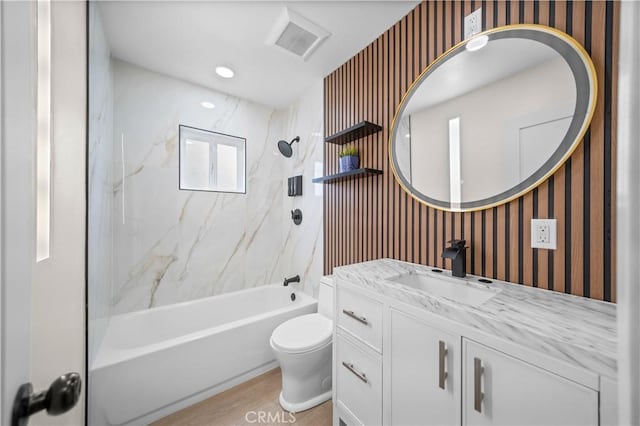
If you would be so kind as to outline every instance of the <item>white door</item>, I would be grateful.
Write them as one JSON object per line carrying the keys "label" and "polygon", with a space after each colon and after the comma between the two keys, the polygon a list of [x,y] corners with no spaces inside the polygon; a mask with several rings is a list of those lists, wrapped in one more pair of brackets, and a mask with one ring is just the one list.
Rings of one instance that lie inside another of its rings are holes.
{"label": "white door", "polygon": [[390,425],[460,425],[460,363],[461,359],[460,342],[461,338],[431,327],[423,322],[398,311],[391,310],[391,326],[389,355],[391,371],[390,378]]}
{"label": "white door", "polygon": [[[0,3],[1,66],[0,71],[1,122],[0,199],[0,270],[2,287],[0,309],[1,326],[0,425],[10,425],[14,400],[22,384],[31,383],[35,392],[46,391],[56,378],[70,372],[79,372],[84,386],[85,322],[84,308],[85,268],[85,173],[86,49],[85,6],[84,2],[4,2]],[[30,425],[79,425],[84,423],[84,388],[78,402],[71,410],[53,417],[42,411],[30,418]],[[65,405],[55,402],[48,405],[51,412]],[[60,395],[61,389],[51,396]]]}
{"label": "white door", "polygon": [[598,425],[598,392],[500,352],[464,339],[463,348],[463,399],[462,403],[463,425],[578,425],[584,426]]}

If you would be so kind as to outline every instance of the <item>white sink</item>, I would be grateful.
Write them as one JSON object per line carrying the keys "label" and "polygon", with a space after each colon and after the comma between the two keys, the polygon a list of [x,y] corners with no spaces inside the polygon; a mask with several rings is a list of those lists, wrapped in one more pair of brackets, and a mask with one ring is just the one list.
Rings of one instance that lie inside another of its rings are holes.
{"label": "white sink", "polygon": [[481,305],[495,296],[500,292],[500,289],[491,289],[486,286],[452,278],[444,277],[436,277],[426,274],[411,272],[394,277],[389,279],[390,281],[423,291],[430,294],[475,307]]}

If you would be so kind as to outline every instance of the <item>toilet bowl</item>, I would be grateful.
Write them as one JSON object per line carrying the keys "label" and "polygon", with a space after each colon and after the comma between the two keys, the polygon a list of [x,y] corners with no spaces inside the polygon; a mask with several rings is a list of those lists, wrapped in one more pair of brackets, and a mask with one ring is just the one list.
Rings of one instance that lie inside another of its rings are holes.
{"label": "toilet bowl", "polygon": [[332,337],[333,329],[332,314],[333,292],[332,281],[330,277],[322,277],[319,292],[318,313],[309,314],[293,318],[281,324],[273,331],[270,342],[273,351],[280,365],[282,373],[282,390],[280,394],[279,401],[282,408],[290,412],[299,412],[309,409],[326,401],[331,398],[332,362]]}

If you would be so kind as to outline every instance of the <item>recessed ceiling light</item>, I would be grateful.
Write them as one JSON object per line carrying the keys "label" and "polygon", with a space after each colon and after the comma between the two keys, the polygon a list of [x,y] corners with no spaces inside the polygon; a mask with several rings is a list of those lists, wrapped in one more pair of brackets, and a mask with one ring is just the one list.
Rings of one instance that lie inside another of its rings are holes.
{"label": "recessed ceiling light", "polygon": [[215,70],[217,74],[221,77],[226,78],[230,78],[234,77],[235,73],[233,70],[227,67],[223,66],[217,66]]}
{"label": "recessed ceiling light", "polygon": [[201,101],[201,106],[208,109],[213,109],[215,108],[215,104],[211,103],[212,102],[203,101],[202,103]]}
{"label": "recessed ceiling light", "polygon": [[466,50],[471,51],[475,51],[479,50],[487,45],[489,38],[487,35],[482,35],[475,37],[470,40],[466,44],[465,46]]}

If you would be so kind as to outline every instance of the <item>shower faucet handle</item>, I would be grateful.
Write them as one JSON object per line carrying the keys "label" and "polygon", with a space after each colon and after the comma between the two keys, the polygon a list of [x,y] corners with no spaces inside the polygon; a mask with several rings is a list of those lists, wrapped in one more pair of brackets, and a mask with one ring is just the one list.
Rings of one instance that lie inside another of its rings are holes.
{"label": "shower faucet handle", "polygon": [[294,209],[296,210],[291,210],[291,217],[295,225],[300,225],[300,224],[302,221],[302,211],[299,209]]}

